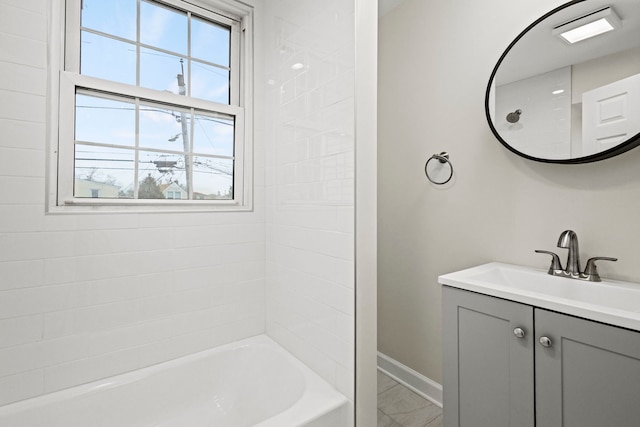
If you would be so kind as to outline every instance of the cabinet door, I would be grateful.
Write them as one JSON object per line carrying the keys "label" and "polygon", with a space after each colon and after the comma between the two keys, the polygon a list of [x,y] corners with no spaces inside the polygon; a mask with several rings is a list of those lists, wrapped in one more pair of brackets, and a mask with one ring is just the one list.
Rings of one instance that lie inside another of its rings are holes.
{"label": "cabinet door", "polygon": [[[534,427],[533,318],[533,307],[517,303],[444,286],[443,290],[444,374],[443,386],[444,402],[444,427]],[[525,334],[521,339],[514,334],[515,328],[521,328]]]}
{"label": "cabinet door", "polygon": [[546,348],[537,342],[535,346],[536,374],[536,426],[541,427],[636,427],[640,425],[640,333],[545,310],[535,309],[536,340],[547,336],[551,341],[551,346]]}

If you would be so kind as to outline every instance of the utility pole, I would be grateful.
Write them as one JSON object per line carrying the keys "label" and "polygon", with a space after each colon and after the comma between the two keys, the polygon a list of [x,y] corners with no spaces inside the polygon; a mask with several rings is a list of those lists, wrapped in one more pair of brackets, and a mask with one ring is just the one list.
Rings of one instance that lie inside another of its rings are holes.
{"label": "utility pole", "polygon": [[[189,130],[187,124],[187,117],[185,112],[180,112],[183,144],[185,154],[184,157],[186,178],[188,195],[190,201],[193,197],[193,192],[192,171],[190,157]],[[182,73],[177,75],[179,91],[180,95],[186,96],[186,87],[184,77],[184,59],[180,59]]]}

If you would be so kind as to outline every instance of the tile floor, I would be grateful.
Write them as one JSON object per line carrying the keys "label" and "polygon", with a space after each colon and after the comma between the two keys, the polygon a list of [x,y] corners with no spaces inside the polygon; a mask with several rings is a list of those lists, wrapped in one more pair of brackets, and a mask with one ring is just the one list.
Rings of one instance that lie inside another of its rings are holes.
{"label": "tile floor", "polygon": [[378,370],[377,384],[378,400],[378,427],[442,427],[442,409],[430,401],[425,399]]}

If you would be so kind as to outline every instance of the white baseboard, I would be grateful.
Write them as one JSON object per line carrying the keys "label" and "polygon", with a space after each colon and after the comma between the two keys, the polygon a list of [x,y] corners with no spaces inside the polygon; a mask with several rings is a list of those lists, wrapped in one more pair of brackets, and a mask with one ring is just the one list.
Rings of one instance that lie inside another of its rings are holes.
{"label": "white baseboard", "polygon": [[434,381],[403,364],[378,351],[377,360],[378,369],[392,378],[440,407],[442,407],[443,394],[442,389],[442,385]]}

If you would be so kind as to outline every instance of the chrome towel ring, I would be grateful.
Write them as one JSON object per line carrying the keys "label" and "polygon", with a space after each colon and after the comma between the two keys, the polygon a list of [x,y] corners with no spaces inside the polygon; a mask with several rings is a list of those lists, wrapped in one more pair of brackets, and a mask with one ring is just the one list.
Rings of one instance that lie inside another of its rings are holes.
{"label": "chrome towel ring", "polygon": [[[425,175],[430,182],[437,185],[442,185],[448,183],[451,179],[453,175],[453,165],[449,159],[449,155],[446,151],[439,154],[433,154],[427,161],[425,165]],[[444,173],[443,177],[438,176],[443,173],[441,172],[446,168],[450,169],[448,173]],[[437,160],[437,161],[430,166],[430,164],[433,160]],[[432,175],[436,177],[432,179]]]}

